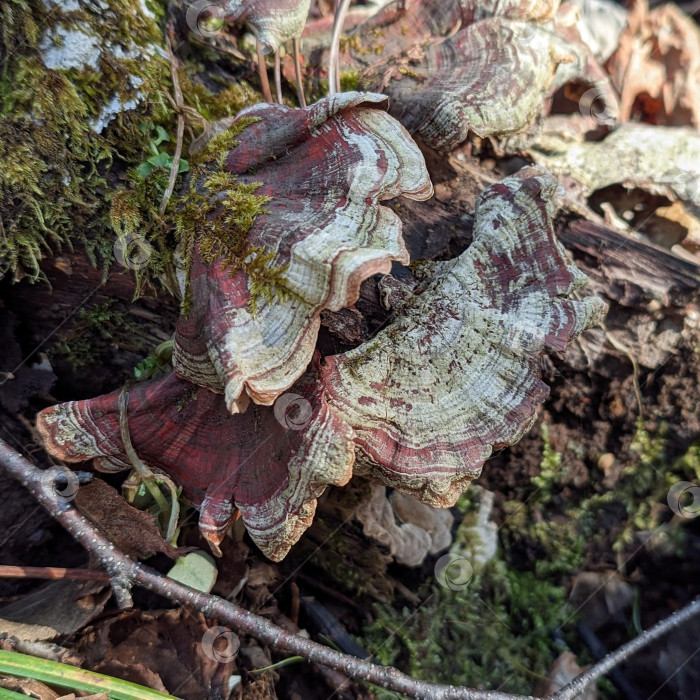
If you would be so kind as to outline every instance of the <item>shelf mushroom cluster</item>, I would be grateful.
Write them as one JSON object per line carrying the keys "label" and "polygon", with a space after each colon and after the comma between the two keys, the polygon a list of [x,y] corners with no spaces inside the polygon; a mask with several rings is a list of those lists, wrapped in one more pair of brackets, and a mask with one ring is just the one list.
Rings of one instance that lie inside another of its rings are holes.
{"label": "shelf mushroom cluster", "polygon": [[[354,69],[359,71],[359,83],[362,88],[387,94],[391,100],[390,112],[413,134],[418,134],[427,146],[442,151],[452,151],[471,135],[499,139],[528,130],[547,109],[547,102],[556,90],[571,82],[590,86],[605,97],[607,110],[613,119],[618,113],[618,105],[609,81],[577,31],[571,7],[559,7],[559,0],[490,0],[483,2],[472,0],[396,0],[352,31],[349,47]],[[379,53],[372,50],[379,36],[383,47]]]}
{"label": "shelf mushroom cluster", "polygon": [[[539,378],[539,358],[546,351],[559,351],[606,312],[602,300],[569,298],[586,282],[555,237],[552,224],[556,182],[543,168],[529,167],[484,190],[477,203],[473,243],[458,259],[437,264],[431,283],[415,291],[374,338],[345,353],[322,358],[316,348],[321,311],[348,308],[358,300],[362,281],[409,261],[399,217],[381,202],[401,196],[423,201],[433,194],[423,156],[408,131],[418,131],[428,143],[450,150],[468,133],[512,133],[527,125],[562,60],[540,29],[516,20],[546,20],[556,13],[557,0],[532,0],[528,2],[440,3],[436,15],[423,11],[437,3],[392,3],[368,28],[416,17],[401,34],[440,33],[441,40],[424,48],[421,67],[380,79],[404,125],[387,113],[387,96],[370,92],[336,93],[300,110],[272,103],[256,105],[211,127],[209,143],[196,157],[182,211],[192,215],[192,230],[181,232],[186,277],[185,302],[176,330],[172,373],[120,393],[56,405],[39,413],[36,424],[50,454],[71,463],[94,459],[97,470],[118,471],[131,468],[134,452],[150,469],[169,475],[199,511],[199,528],[215,554],[232,520],[239,514],[254,541],[270,559],[281,560],[313,521],[317,500],[328,486],[345,484],[355,472],[432,506],[449,507],[478,474],[492,450],[516,442],[531,425],[548,389]],[[277,52],[286,39],[297,39],[310,2],[225,2],[225,17],[248,22],[261,44]],[[515,99],[499,81],[505,66],[527,60],[528,52],[546,56],[528,77],[533,100]],[[466,80],[477,100],[467,104],[464,90],[441,101],[442,80]],[[476,124],[487,103],[494,126]],[[510,99],[510,109],[493,109]],[[466,28],[447,38],[462,22]],[[498,66],[489,66],[495,50]]]}
{"label": "shelf mushroom cluster", "polygon": [[557,181],[539,168],[526,168],[483,191],[477,202],[473,243],[459,258],[439,265],[430,287],[404,305],[399,316],[370,342],[346,353],[327,358],[322,377],[330,405],[354,429],[359,458],[355,470],[433,506],[446,507],[454,504],[494,449],[517,442],[535,421],[535,408],[548,396],[548,387],[539,379],[538,359],[546,351],[564,351],[568,342],[602,318],[607,306],[598,297],[578,301],[567,298],[586,282],[554,235],[552,221]]}
{"label": "shelf mushroom cluster", "polygon": [[[477,208],[474,244],[456,260],[440,263],[432,283],[403,307],[393,322],[370,341],[342,355],[313,359],[321,309],[340,309],[356,302],[361,281],[378,272],[388,272],[392,261],[408,262],[398,217],[380,201],[401,195],[424,200],[433,191],[422,156],[402,126],[385,112],[385,98],[371,94],[347,93],[324,99],[304,110],[261,104],[240,114],[247,125],[219,161],[244,184],[259,182],[259,193],[270,199],[246,233],[278,271],[283,293],[265,297],[253,312],[250,307],[253,284],[243,267],[232,273],[219,260],[209,264],[196,259],[191,268],[191,311],[178,322],[173,374],[132,388],[128,405],[128,425],[135,451],[148,466],[171,476],[200,511],[200,529],[215,551],[237,510],[254,541],[270,559],[282,559],[312,521],[317,499],[327,486],[346,484],[354,469],[432,505],[450,506],[478,473],[492,449],[515,442],[532,424],[536,407],[549,392],[538,376],[538,357],[547,350],[559,350],[605,312],[600,299],[571,300],[567,297],[586,282],[555,238],[552,223],[556,182],[542,169],[527,168],[482,192]],[[40,412],[37,424],[50,453],[70,463],[95,458],[97,468],[109,471],[130,468],[119,427],[119,392],[94,399],[60,404]]]}

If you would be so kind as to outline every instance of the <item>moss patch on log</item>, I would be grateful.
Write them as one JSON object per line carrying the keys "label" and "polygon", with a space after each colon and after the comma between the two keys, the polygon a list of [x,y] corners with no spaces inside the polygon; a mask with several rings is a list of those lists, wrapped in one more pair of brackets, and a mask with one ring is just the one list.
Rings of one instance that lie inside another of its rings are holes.
{"label": "moss patch on log", "polygon": [[237,136],[258,118],[242,118],[231,127],[210,140],[204,149],[194,158],[189,192],[183,199],[175,218],[175,226],[185,266],[186,284],[182,313],[189,313],[189,279],[194,244],[198,244],[203,261],[210,264],[220,264],[231,275],[243,269],[250,279],[250,311],[255,314],[258,302],[262,299],[269,301],[292,293],[287,289],[283,275],[288,265],[274,265],[276,252],[249,244],[247,236],[258,215],[266,213],[265,205],[271,201],[271,197],[256,194],[263,182],[240,182],[236,174],[226,171],[226,160],[230,151],[238,145]]}
{"label": "moss patch on log", "polygon": [[[107,217],[110,195],[110,173],[117,160],[128,165],[141,159],[148,142],[136,126],[141,119],[168,122],[172,115],[163,98],[161,86],[168,76],[168,62],[153,49],[161,35],[155,18],[148,16],[139,0],[108,0],[99,7],[74,0],[63,3],[34,0],[8,0],[0,4],[0,65],[0,221],[0,273],[11,272],[16,279],[26,276],[36,280],[42,275],[38,262],[52,251],[82,243],[93,264],[109,262],[113,242]],[[134,104],[134,109],[122,110],[122,106]]]}
{"label": "moss patch on log", "polygon": [[[176,293],[174,252],[178,242],[175,217],[177,194],[163,217],[158,213],[170,170],[161,164],[146,174],[138,168],[153,157],[154,133],[169,134],[156,152],[170,157],[174,151],[176,116],[166,94],[171,85],[169,61],[163,49],[163,24],[166,2],[151,0],[107,0],[99,5],[82,0],[2,0],[0,4],[0,271],[16,281],[26,277],[34,281],[43,278],[40,261],[65,247],[83,246],[92,264],[107,271],[114,258],[116,241],[145,240],[149,251],[148,264],[135,269],[138,295],[153,283]],[[261,99],[245,82],[208,89],[196,76],[202,65],[192,62],[185,64],[179,74],[185,102],[209,120],[231,115]]]}

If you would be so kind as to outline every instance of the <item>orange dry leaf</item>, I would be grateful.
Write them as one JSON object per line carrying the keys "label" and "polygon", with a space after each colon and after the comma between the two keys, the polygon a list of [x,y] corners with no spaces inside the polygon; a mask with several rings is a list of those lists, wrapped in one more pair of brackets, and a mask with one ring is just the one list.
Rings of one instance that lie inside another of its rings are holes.
{"label": "orange dry leaf", "polygon": [[647,0],[637,0],[630,11],[627,28],[620,37],[620,46],[609,60],[607,66],[613,82],[620,95],[620,119],[625,120],[633,119],[655,124],[700,127],[700,31],[692,19],[675,5],[665,4],[649,12]]}

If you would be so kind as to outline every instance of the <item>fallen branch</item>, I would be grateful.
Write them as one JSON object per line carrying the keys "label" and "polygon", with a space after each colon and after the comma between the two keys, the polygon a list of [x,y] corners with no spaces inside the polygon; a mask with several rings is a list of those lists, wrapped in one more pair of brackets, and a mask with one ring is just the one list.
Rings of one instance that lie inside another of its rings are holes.
{"label": "fallen branch", "polygon": [[522,700],[523,696],[487,691],[479,691],[418,680],[410,677],[391,667],[382,667],[342,653],[284,630],[265,619],[216,596],[202,593],[182,585],[134,561],[119,551],[67,502],[54,492],[46,482],[45,473],[15,451],[0,438],[0,463],[14,477],[22,483],[60,524],[65,528],[90,552],[95,555],[109,574],[114,592],[120,607],[131,607],[130,587],[134,584],[144,587],[182,605],[194,608],[206,616],[230,625],[236,632],[250,635],[276,650],[302,656],[307,660],[338,670],[353,678],[366,681],[411,697],[428,697],[432,699],[497,700]]}
{"label": "fallen branch", "polygon": [[552,695],[546,700],[572,700],[582,694],[586,687],[605,675],[612,669],[629,658],[648,644],[675,629],[696,615],[700,613],[700,598],[664,619],[615,651],[606,656],[587,671],[579,675],[568,684]]}

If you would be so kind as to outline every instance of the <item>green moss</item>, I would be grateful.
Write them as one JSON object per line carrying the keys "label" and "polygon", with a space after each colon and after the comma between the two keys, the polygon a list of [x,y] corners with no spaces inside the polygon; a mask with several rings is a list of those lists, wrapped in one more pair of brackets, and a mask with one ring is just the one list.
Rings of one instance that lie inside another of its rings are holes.
{"label": "green moss", "polygon": [[562,467],[563,462],[563,458],[562,454],[556,451],[551,444],[548,425],[544,421],[541,425],[541,434],[543,441],[543,451],[539,474],[532,477],[531,482],[541,491],[538,495],[538,502],[543,503],[551,500],[554,489],[560,482],[565,473]]}
{"label": "green moss", "polygon": [[[609,547],[611,539],[614,551],[621,552],[632,546],[638,546],[637,534],[641,532],[653,532],[668,545],[665,549],[681,556],[684,550],[685,536],[683,528],[668,522],[669,512],[667,501],[669,489],[679,481],[700,482],[700,445],[694,444],[678,458],[670,462],[667,455],[666,426],[661,425],[655,434],[650,433],[640,419],[627,456],[619,456],[625,466],[614,488],[569,500],[563,513],[552,500],[552,486],[556,485],[560,456],[551,451],[551,446],[545,441],[543,465],[542,490],[533,494],[531,498],[524,494],[529,510],[537,510],[544,522],[534,527],[524,525],[529,537],[546,551],[553,564],[553,570],[566,570],[568,558],[573,567],[578,559],[577,538],[582,538],[589,549],[599,545]],[[550,522],[558,524],[548,533]]]}
{"label": "green moss", "polygon": [[[113,50],[102,51],[98,66],[50,70],[42,62],[42,37],[60,37],[60,30],[78,31],[95,36],[103,47],[146,47],[160,40],[160,31],[156,24],[142,14],[139,0],[108,0],[99,7],[86,3],[79,10],[64,12],[59,2],[48,10],[40,0],[8,0],[0,3],[0,24],[3,30],[0,40],[0,202],[0,272],[11,272],[17,280],[27,275],[36,280],[41,276],[39,261],[53,251],[81,242],[92,262],[108,265],[114,240],[108,223],[109,198],[104,195],[116,185],[109,176],[116,162],[127,164],[141,158],[147,143],[132,123],[136,116],[167,121],[172,117],[162,98],[162,86],[168,75],[167,61],[154,54],[147,58],[116,58]],[[146,98],[126,116],[115,118],[99,135],[91,124],[114,97],[124,101],[134,98],[135,86]]]}
{"label": "green moss", "polygon": [[179,75],[179,80],[185,103],[195,109],[206,119],[212,121],[218,119],[234,116],[243,109],[261,101],[263,96],[245,81],[232,84],[222,83],[222,89],[218,92],[214,93],[201,83],[192,79],[185,70],[180,70]]}
{"label": "green moss", "polygon": [[360,90],[359,77],[359,73],[356,71],[343,71],[340,75],[341,92],[356,91]]}
{"label": "green moss", "polygon": [[565,589],[540,580],[532,573],[514,571],[501,562],[494,562],[464,590],[450,591],[432,581],[417,592],[425,602],[416,610],[399,609],[386,605],[377,606],[378,619],[365,630],[362,642],[381,664],[398,665],[409,674],[427,680],[529,695],[539,677],[546,675],[558,651],[551,632],[565,624],[570,628],[574,621],[567,605]]}
{"label": "green moss", "polygon": [[134,368],[134,378],[138,381],[145,381],[164,376],[172,370],[172,357],[174,344],[174,340],[171,339],[160,344]]}
{"label": "green moss", "polygon": [[614,500],[624,506],[628,516],[622,531],[616,539],[614,546],[617,551],[621,551],[634,542],[636,533],[642,531],[656,531],[658,535],[666,540],[669,549],[682,556],[685,539],[683,528],[666,526],[668,490],[679,481],[700,482],[700,444],[693,444],[683,455],[669,463],[667,456],[666,426],[662,425],[656,434],[650,434],[646,429],[642,420],[638,418],[636,434],[630,448],[631,459],[623,470],[622,476],[614,491]]}
{"label": "green moss", "polygon": [[[260,299],[270,300],[287,298],[293,293],[286,288],[283,274],[287,266],[273,266],[275,252],[248,244],[247,235],[257,216],[266,212],[265,205],[271,201],[270,197],[256,194],[262,182],[242,183],[235,174],[225,171],[225,161],[229,152],[238,145],[237,137],[242,130],[258,119],[244,117],[231,128],[213,138],[194,161],[190,189],[175,217],[175,227],[185,262],[186,275],[189,280],[193,249],[196,242],[204,262],[212,264],[218,261],[232,275],[243,269],[250,278],[250,310],[254,315]],[[189,281],[182,310],[187,314],[189,306]]]}
{"label": "green moss", "polygon": [[[360,36],[356,34],[348,37],[341,37],[339,44],[340,52],[342,53],[353,52],[362,55],[381,55],[383,52],[384,41],[377,42],[367,41],[364,47],[360,42]],[[383,38],[384,34],[379,30],[372,31],[372,38]]]}
{"label": "green moss", "polygon": [[[168,167],[149,168],[150,173],[138,169],[150,157],[155,131],[171,135],[159,148],[165,157],[173,152],[176,117],[167,98],[171,83],[169,62],[152,47],[162,45],[164,2],[149,3],[158,18],[154,20],[143,13],[141,0],[106,0],[98,6],[84,1],[78,10],[66,12],[58,2],[47,10],[42,0],[0,0],[0,216],[0,273],[10,272],[15,280],[28,276],[34,280],[42,278],[40,263],[44,256],[82,244],[91,262],[107,270],[113,260],[115,241],[145,240],[152,250],[147,266],[136,271],[138,295],[154,283],[176,293],[174,251],[179,237],[172,214],[178,196],[174,196],[164,217],[158,211],[168,180]],[[188,75],[193,67],[188,65],[179,74],[185,102],[209,120],[232,115],[261,98],[245,83],[227,85],[215,94]],[[102,49],[98,64],[52,70],[45,67],[42,58],[46,37],[53,37],[56,45],[65,31],[78,31],[93,37]],[[113,118],[100,134],[92,126],[112,100],[131,101],[138,95],[137,106]],[[256,202],[252,191],[245,192],[237,186],[226,186],[226,203],[234,203],[238,212],[250,218],[255,214],[248,206]],[[242,220],[228,239],[220,238],[231,257],[242,251],[231,242],[250,223]],[[258,255],[248,265],[267,267]],[[256,268],[256,279],[265,275]]]}
{"label": "green moss", "polygon": [[51,361],[61,359],[67,362],[76,374],[87,367],[91,367],[102,361],[106,355],[110,345],[115,344],[129,347],[135,334],[141,333],[138,323],[125,312],[116,310],[116,302],[112,300],[106,302],[92,305],[81,310],[70,324],[61,330],[56,340],[47,350]]}
{"label": "green moss", "polygon": [[427,78],[427,77],[418,73],[414,70],[402,67],[398,70],[401,74],[413,79],[414,80],[419,83],[424,82]]}

